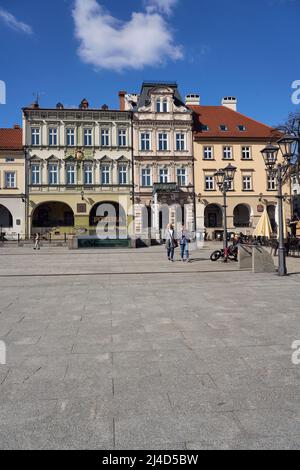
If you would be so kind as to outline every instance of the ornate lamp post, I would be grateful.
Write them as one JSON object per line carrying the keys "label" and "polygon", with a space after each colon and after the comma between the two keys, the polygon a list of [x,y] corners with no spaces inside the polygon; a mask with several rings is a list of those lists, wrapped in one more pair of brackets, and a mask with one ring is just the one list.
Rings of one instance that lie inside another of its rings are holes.
{"label": "ornate lamp post", "polygon": [[222,193],[223,195],[223,209],[224,231],[223,239],[224,253],[224,262],[228,262],[228,241],[227,218],[227,191],[231,190],[237,168],[230,164],[225,168],[221,169],[214,174],[216,184]]}
{"label": "ornate lamp post", "polygon": [[[277,141],[277,145],[269,144],[261,151],[265,164],[268,175],[276,179],[278,193],[279,229],[279,249],[278,251],[279,263],[278,276],[287,276],[286,253],[284,235],[284,229],[283,202],[285,198],[283,194],[283,186],[289,179],[294,168],[298,166],[300,161],[300,128],[298,124],[298,131],[293,122],[292,130]],[[281,162],[278,162],[278,156],[280,150],[282,157]]]}

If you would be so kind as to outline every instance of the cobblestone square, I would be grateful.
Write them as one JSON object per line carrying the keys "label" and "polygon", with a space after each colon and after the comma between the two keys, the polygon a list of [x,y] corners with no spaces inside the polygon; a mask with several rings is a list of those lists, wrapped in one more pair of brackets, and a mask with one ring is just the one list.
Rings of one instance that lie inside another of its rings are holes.
{"label": "cobblestone square", "polygon": [[169,263],[162,247],[137,250],[103,250],[69,251],[64,248],[42,248],[38,253],[28,247],[16,248],[2,248],[0,252],[1,299],[0,306],[0,338],[7,346],[7,364],[0,367],[0,449],[272,449],[300,449],[300,366],[292,364],[293,342],[300,339],[299,312],[300,260],[289,259],[290,276],[283,279],[273,274],[253,274],[246,271],[238,272],[236,264],[210,263],[208,248],[194,253],[191,264]]}

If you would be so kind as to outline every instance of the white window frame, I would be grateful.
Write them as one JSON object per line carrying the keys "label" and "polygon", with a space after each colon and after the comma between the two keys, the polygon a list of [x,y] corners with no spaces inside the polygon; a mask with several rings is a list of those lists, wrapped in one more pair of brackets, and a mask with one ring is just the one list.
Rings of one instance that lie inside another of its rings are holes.
{"label": "white window frame", "polygon": [[[70,147],[74,147],[76,145],[75,134],[75,128],[67,128],[66,131],[66,146]],[[73,144],[71,143],[73,140]]]}
{"label": "white window frame", "polygon": [[204,146],[203,149],[203,159],[206,160],[213,160],[214,158],[214,154],[213,147],[211,146]]}
{"label": "white window frame", "polygon": [[168,151],[169,149],[169,134],[166,132],[159,132],[158,135],[158,151],[162,152],[164,151]]}
{"label": "white window frame", "polygon": [[34,146],[40,146],[41,144],[41,128],[39,127],[32,127],[31,130],[31,145]]}
{"label": "white window frame", "polygon": [[[141,171],[141,186],[144,187],[151,187],[152,185],[152,175],[151,168],[142,168]],[[147,184],[142,184],[145,182]],[[149,181],[149,185],[148,183]]]}
{"label": "white window frame", "polygon": [[31,166],[31,184],[34,185],[40,185],[41,183],[41,165],[39,164],[33,163]]}
{"label": "white window frame", "polygon": [[5,188],[8,189],[14,189],[17,187],[16,184],[16,172],[14,171],[6,171],[4,172],[5,184]]}
{"label": "white window frame", "polygon": [[[75,163],[68,163],[66,167],[66,184],[69,186],[76,185],[76,167]],[[73,175],[74,176],[73,180],[75,181],[71,182],[69,180],[69,175]],[[71,170],[72,168],[72,172]]]}
{"label": "white window frame", "polygon": [[223,160],[232,160],[233,158],[233,150],[232,146],[224,146],[223,149]]}
{"label": "white window frame", "polygon": [[162,112],[164,113],[168,113],[169,111],[169,102],[168,98],[163,98],[162,101]]}
{"label": "white window frame", "polygon": [[277,189],[277,181],[276,176],[267,175],[267,190],[270,191],[276,191]]}
{"label": "white window frame", "polygon": [[161,98],[157,98],[156,101],[156,106],[155,104],[156,109],[156,113],[161,113],[162,111],[162,103]]}
{"label": "white window frame", "polygon": [[[59,184],[59,167],[58,163],[50,163],[48,167],[48,182],[49,186],[55,186]],[[55,175],[55,177],[52,181],[52,179]]]}
{"label": "white window frame", "polygon": [[186,149],[186,134],[182,132],[176,132],[175,136],[176,146],[176,151],[185,151]]}
{"label": "white window frame", "polygon": [[127,147],[127,129],[118,129],[118,147]]}
{"label": "white window frame", "polygon": [[242,146],[241,152],[242,160],[251,160],[252,158],[251,151],[251,147],[249,146]]}
{"label": "white window frame", "polygon": [[101,147],[109,147],[110,145],[110,129],[108,128],[101,128],[100,141]]}
{"label": "white window frame", "polygon": [[159,181],[161,184],[165,184],[169,182],[169,170],[166,168],[160,168],[159,171]]}
{"label": "white window frame", "polygon": [[213,175],[205,175],[205,191],[215,191],[215,179]]}
{"label": "white window frame", "polygon": [[50,147],[56,147],[59,145],[58,142],[58,128],[56,127],[49,127],[48,130],[48,143]]}
{"label": "white window frame", "polygon": [[106,186],[111,184],[111,168],[109,164],[103,164],[100,166],[101,178],[101,185],[102,185]]}
{"label": "white window frame", "polygon": [[177,169],[176,173],[178,186],[182,187],[186,187],[187,185],[187,169],[185,168],[177,168]]}
{"label": "white window frame", "polygon": [[252,175],[243,175],[242,178],[242,185],[243,191],[252,191],[253,189],[253,179]]}
{"label": "white window frame", "polygon": [[[93,185],[94,181],[94,177],[93,164],[89,163],[88,163],[84,165],[84,185],[87,186]],[[87,176],[88,175],[92,178],[87,178]],[[90,179],[89,180],[89,181],[86,180]]]}
{"label": "white window frame", "polygon": [[147,131],[145,132],[141,132],[140,135],[140,151],[151,151],[151,133]]}
{"label": "white window frame", "polygon": [[118,174],[119,184],[122,185],[127,185],[128,177],[128,168],[126,164],[120,164],[118,168]]}
{"label": "white window frame", "polygon": [[84,145],[84,147],[92,147],[93,145],[93,129],[91,128],[85,128],[83,132],[84,136],[84,141],[83,139]]}

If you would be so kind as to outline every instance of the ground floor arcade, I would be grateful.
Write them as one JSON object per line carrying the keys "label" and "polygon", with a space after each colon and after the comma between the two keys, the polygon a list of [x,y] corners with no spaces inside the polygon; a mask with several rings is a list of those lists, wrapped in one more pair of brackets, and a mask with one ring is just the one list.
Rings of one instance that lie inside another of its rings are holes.
{"label": "ground floor arcade", "polygon": [[9,239],[26,238],[25,209],[25,198],[21,196],[16,196],[12,197],[0,196],[0,237],[3,238]]}
{"label": "ground floor arcade", "polygon": [[107,232],[115,230],[116,236],[128,237],[130,224],[132,220],[132,213],[131,202],[129,193],[119,194],[112,193],[100,194],[91,194],[87,193],[75,194],[51,194],[38,194],[30,195],[29,199],[28,222],[28,229],[30,237],[36,233],[45,234],[51,234],[52,236],[77,235],[95,235],[100,231]]}
{"label": "ground floor arcade", "polygon": [[[242,233],[246,235],[252,235],[266,206],[270,220],[273,233],[277,234],[278,220],[277,198],[263,199],[256,197],[244,199],[236,197],[228,197],[227,202],[227,221],[228,231],[232,233]],[[196,202],[196,212],[197,230],[205,232],[209,240],[213,240],[222,236],[224,226],[223,207],[224,203],[222,197],[216,197],[209,200],[202,199]],[[290,205],[287,200],[284,205],[284,216],[287,221],[290,217]]]}

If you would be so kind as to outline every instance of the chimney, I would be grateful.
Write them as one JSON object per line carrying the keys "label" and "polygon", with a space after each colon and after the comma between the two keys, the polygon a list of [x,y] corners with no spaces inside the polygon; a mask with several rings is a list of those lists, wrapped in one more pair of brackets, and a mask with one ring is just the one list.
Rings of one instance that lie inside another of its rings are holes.
{"label": "chimney", "polygon": [[186,94],[185,102],[187,106],[200,105],[200,95],[198,94],[188,94],[187,96]]}
{"label": "chimney", "polygon": [[125,91],[120,91],[119,93],[120,107],[120,111],[125,111],[125,97],[127,92]]}
{"label": "chimney", "polygon": [[224,97],[222,100],[222,106],[226,107],[234,111],[237,111],[237,105],[238,101],[236,97]]}
{"label": "chimney", "polygon": [[16,124],[14,124],[13,129],[21,129],[20,125]]}

